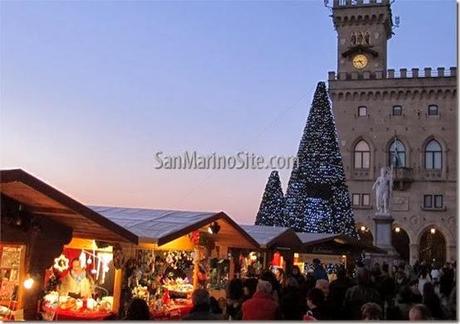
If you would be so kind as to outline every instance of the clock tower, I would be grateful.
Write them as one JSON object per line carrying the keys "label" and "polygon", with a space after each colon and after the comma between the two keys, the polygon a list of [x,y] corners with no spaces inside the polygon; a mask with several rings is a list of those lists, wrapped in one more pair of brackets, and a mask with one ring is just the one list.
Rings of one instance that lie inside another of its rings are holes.
{"label": "clock tower", "polygon": [[347,73],[356,72],[360,73],[365,72],[370,72],[370,75],[374,75],[376,71],[386,71],[387,67],[387,41],[392,37],[392,16],[389,0],[334,0],[333,4],[332,13],[333,23],[338,35],[338,53],[337,72],[343,72]]}

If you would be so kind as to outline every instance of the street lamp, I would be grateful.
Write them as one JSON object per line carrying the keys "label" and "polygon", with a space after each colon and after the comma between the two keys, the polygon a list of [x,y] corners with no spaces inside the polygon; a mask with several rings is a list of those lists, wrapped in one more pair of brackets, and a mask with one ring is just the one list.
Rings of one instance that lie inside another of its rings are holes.
{"label": "street lamp", "polygon": [[400,227],[395,227],[395,232],[398,233],[402,230],[401,229]]}
{"label": "street lamp", "polygon": [[430,230],[431,234],[435,234],[436,233],[436,229],[435,228],[431,228]]}
{"label": "street lamp", "polygon": [[367,231],[366,230],[366,228],[364,225],[360,227],[360,230],[363,232]]}

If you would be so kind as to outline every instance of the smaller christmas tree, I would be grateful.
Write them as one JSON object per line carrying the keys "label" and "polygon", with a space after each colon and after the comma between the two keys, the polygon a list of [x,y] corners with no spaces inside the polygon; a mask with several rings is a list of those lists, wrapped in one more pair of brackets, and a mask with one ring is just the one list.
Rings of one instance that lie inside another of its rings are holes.
{"label": "smaller christmas tree", "polygon": [[279,226],[283,226],[284,195],[283,194],[280,179],[277,171],[272,171],[269,177],[263,196],[256,219],[255,224],[256,225]]}

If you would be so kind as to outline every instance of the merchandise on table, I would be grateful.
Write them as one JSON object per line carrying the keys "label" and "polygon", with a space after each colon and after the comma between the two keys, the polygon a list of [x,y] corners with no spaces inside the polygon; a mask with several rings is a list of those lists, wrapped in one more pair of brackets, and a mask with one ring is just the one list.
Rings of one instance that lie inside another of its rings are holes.
{"label": "merchandise on table", "polygon": [[45,272],[45,291],[48,293],[43,297],[41,305],[41,312],[45,319],[50,320],[56,319],[75,320],[101,320],[112,315],[113,301],[113,280],[115,270],[113,266],[112,259],[111,247],[99,247],[93,243],[94,248],[86,249],[79,249],[68,247],[64,248],[62,255],[55,259],[54,265]]}

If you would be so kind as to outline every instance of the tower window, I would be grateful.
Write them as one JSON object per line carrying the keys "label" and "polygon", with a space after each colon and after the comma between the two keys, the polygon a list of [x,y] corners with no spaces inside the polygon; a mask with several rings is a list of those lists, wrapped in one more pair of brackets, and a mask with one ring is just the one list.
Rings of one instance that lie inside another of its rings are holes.
{"label": "tower window", "polygon": [[367,107],[365,106],[362,106],[358,107],[358,115],[359,117],[363,117],[367,116]]}
{"label": "tower window", "polygon": [[431,116],[435,116],[439,115],[439,110],[437,105],[429,105],[428,108],[428,115]]}
{"label": "tower window", "polygon": [[433,139],[426,145],[425,150],[425,168],[428,169],[442,169],[442,150],[441,145],[437,141]]}
{"label": "tower window", "polygon": [[369,169],[370,163],[370,150],[369,146],[366,141],[362,140],[355,145],[354,152],[354,168],[357,169]]}
{"label": "tower window", "polygon": [[396,105],[392,107],[392,115],[395,116],[401,116],[402,114],[402,106],[398,105]]}

